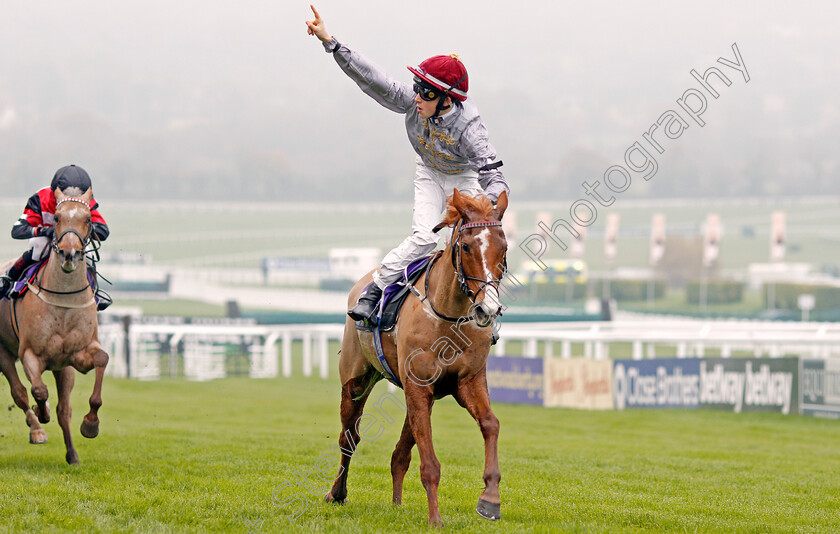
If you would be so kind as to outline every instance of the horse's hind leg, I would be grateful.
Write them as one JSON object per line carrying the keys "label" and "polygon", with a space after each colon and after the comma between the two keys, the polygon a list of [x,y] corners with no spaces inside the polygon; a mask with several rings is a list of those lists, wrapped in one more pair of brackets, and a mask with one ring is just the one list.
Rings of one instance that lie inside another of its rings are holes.
{"label": "horse's hind leg", "polygon": [[99,432],[99,426],[98,411],[102,404],[101,395],[101,391],[104,374],[109,358],[108,354],[103,351],[96,341],[87,350],[89,358],[85,363],[86,370],[82,370],[83,374],[89,371],[91,367],[95,367],[95,378],[94,389],[89,401],[90,409],[89,413],[85,416],[81,424],[80,433],[87,438],[96,438]]}
{"label": "horse's hind leg", "polygon": [[68,366],[62,370],[53,372],[56,383],[58,397],[57,412],[58,422],[62,430],[66,449],[66,460],[68,464],[79,464],[79,457],[73,445],[70,427],[70,422],[72,413],[70,401],[70,396],[75,380],[75,370]]}
{"label": "horse's hind leg", "polygon": [[495,520],[500,519],[500,502],[499,485],[501,477],[498,460],[498,450],[497,445],[500,426],[499,421],[491,409],[486,381],[486,374],[481,373],[467,383],[460,384],[454,396],[459,404],[465,408],[478,423],[485,442],[485,467],[483,477],[485,484],[485,489],[479,499],[476,511],[484,518]]}
{"label": "horse's hind leg", "polygon": [[11,393],[15,403],[25,414],[27,424],[30,428],[30,443],[37,444],[46,443],[48,440],[45,432],[40,424],[36,415],[29,405],[27,392],[18,375],[15,365],[15,360],[7,350],[0,345],[0,366],[10,385]]}
{"label": "horse's hind leg", "polygon": [[403,482],[411,461],[411,452],[415,442],[414,436],[411,430],[408,414],[406,416],[402,431],[393,453],[391,461],[391,471],[393,483],[393,504],[402,504]]}
{"label": "horse's hind leg", "polygon": [[357,424],[362,414],[364,406],[372,388],[372,384],[376,379],[370,376],[371,372],[349,380],[343,384],[340,411],[342,427],[338,445],[341,456],[341,464],[338,475],[333,486],[324,498],[328,502],[344,503],[347,495],[347,480],[350,461],[360,440],[360,436],[357,429]]}

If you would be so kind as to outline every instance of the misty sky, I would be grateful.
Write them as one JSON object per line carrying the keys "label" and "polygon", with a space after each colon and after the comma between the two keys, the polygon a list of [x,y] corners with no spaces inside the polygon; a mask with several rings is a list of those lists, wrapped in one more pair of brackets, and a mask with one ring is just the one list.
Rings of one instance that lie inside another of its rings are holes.
{"label": "misty sky", "polygon": [[[663,145],[657,174],[651,181],[635,180],[627,196],[835,195],[840,174],[840,108],[836,96],[840,83],[836,2],[815,2],[792,8],[790,2],[497,2],[491,1],[427,2],[329,1],[317,3],[330,32],[401,80],[411,80],[405,67],[438,53],[458,52],[470,72],[470,94],[481,111],[514,194],[521,198],[559,200],[583,195],[581,181],[598,179],[609,166],[622,163],[624,153],[666,110],[679,110],[676,101],[687,89],[700,87],[688,72],[717,66],[731,76],[732,86],[715,83],[721,97],[709,100],[703,129],[691,121],[682,136]],[[47,182],[56,168],[74,161],[91,171],[98,197],[286,200],[320,198],[387,198],[410,201],[414,162],[401,119],[362,94],[304,29],[311,12],[306,2],[242,0],[238,1],[81,1],[67,2],[3,2],[0,8],[0,182],[7,197],[24,197]],[[733,61],[732,43],[737,43],[751,80],[715,62],[720,56]]]}

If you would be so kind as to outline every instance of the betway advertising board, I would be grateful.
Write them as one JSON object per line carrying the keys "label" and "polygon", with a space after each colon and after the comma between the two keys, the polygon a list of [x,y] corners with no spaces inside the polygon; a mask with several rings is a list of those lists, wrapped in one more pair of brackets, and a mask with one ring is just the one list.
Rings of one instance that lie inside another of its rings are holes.
{"label": "betway advertising board", "polygon": [[826,360],[802,359],[800,372],[801,386],[801,410],[803,414],[836,419],[840,419],[840,361],[833,359]]}
{"label": "betway advertising board", "polygon": [[734,412],[753,411],[778,412],[784,414],[799,413],[799,393],[798,358],[705,358],[700,361],[700,402],[703,407],[716,408]]}
{"label": "betway advertising board", "polygon": [[613,372],[613,396],[615,409],[644,408],[674,408],[691,409],[700,407],[726,410],[738,413],[745,411],[773,411],[786,414],[799,412],[798,390],[798,360],[794,358],[693,358],[675,359],[615,360]]}

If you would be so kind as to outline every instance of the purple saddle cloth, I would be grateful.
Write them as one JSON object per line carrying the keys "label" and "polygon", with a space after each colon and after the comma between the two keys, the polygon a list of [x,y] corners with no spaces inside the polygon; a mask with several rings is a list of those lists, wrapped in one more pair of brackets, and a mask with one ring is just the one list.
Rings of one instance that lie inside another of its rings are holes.
{"label": "purple saddle cloth", "polygon": [[400,280],[386,287],[383,291],[383,296],[375,313],[379,317],[378,325],[374,325],[367,321],[356,321],[355,325],[357,329],[371,331],[377,326],[379,331],[390,331],[395,326],[401,307],[410,291],[409,287],[413,285],[420,277],[434,255],[429,255],[414,261],[406,267]]}

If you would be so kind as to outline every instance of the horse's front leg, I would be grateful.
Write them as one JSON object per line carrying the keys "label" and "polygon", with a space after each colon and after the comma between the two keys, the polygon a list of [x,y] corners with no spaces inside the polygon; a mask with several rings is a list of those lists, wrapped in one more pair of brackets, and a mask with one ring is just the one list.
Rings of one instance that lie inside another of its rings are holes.
{"label": "horse's front leg", "polygon": [[437,492],[440,480],[440,464],[435,454],[432,441],[431,420],[431,412],[434,401],[432,386],[420,386],[409,380],[403,382],[405,386],[407,413],[412,433],[420,454],[420,469],[421,481],[426,491],[429,511],[429,525],[443,527],[443,522],[440,515]]}
{"label": "horse's front leg", "polygon": [[46,361],[38,357],[30,348],[24,350],[21,360],[26,375],[32,386],[31,391],[33,397],[37,404],[32,407],[40,423],[45,424],[50,421],[50,413],[48,401],[48,389],[42,378],[42,374],[46,368]]}
{"label": "horse's front leg", "polygon": [[103,350],[97,341],[93,341],[85,350],[80,353],[73,359],[72,364],[75,369],[85,374],[93,368],[95,368],[95,381],[92,395],[89,399],[90,411],[85,416],[81,424],[80,433],[87,438],[95,438],[99,432],[99,426],[98,411],[102,404],[101,393],[102,385],[104,374],[109,358],[108,354]]}
{"label": "horse's front leg", "polygon": [[498,437],[500,426],[499,421],[491,409],[486,381],[486,373],[481,373],[469,382],[459,385],[455,395],[457,402],[463,406],[478,423],[485,442],[485,466],[483,478],[485,485],[485,489],[479,499],[476,511],[483,517],[492,520],[497,520],[501,518],[499,485],[501,477],[498,460]]}
{"label": "horse's front leg", "polygon": [[402,504],[403,482],[411,461],[411,451],[415,443],[414,436],[411,429],[408,415],[407,413],[404,423],[400,438],[393,452],[391,462],[391,469],[393,485],[393,504]]}
{"label": "horse's front leg", "polygon": [[35,413],[29,405],[27,392],[18,375],[15,363],[15,359],[4,347],[0,346],[0,366],[10,385],[11,393],[16,405],[24,412],[27,424],[30,428],[30,443],[35,444],[46,443],[48,440],[46,434]]}
{"label": "horse's front leg", "polygon": [[75,370],[69,366],[60,371],[53,371],[56,383],[58,399],[57,410],[58,422],[62,430],[66,449],[66,460],[68,464],[79,464],[79,458],[73,444],[70,427],[70,423],[72,412],[70,401],[70,396],[75,380]]}

